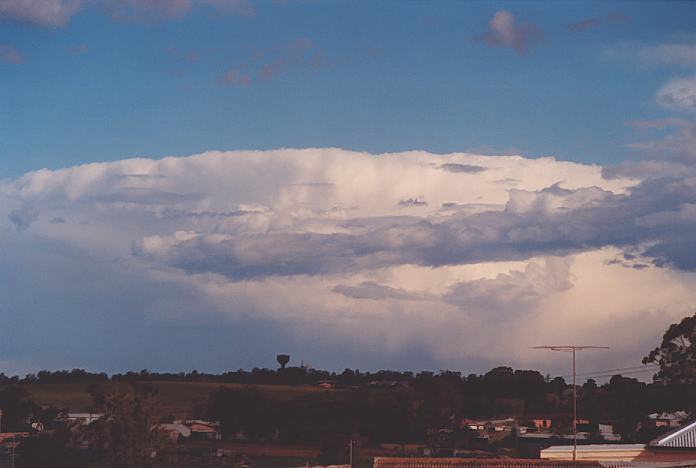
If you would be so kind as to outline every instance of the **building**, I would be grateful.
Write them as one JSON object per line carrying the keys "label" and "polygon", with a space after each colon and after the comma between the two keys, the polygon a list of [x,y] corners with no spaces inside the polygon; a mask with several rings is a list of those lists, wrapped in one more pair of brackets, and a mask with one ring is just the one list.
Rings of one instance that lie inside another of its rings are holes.
{"label": "building", "polygon": [[457,458],[406,458],[376,457],[373,464],[373,468],[601,468],[600,464],[596,462],[585,462],[559,461],[531,459]]}
{"label": "building", "polygon": [[177,441],[181,438],[187,438],[191,436],[192,432],[190,428],[183,424],[179,423],[166,423],[157,425],[158,429],[166,433],[173,442]]}
{"label": "building", "polygon": [[218,440],[222,439],[222,434],[219,432],[217,423],[199,420],[190,420],[186,421],[186,425],[190,430],[190,436],[194,439],[209,439]]}
{"label": "building", "polygon": [[[604,465],[627,467],[677,467],[696,466],[696,420],[665,434],[647,444],[605,444],[583,445],[578,446],[576,450],[577,460],[595,460]],[[574,449],[573,445],[551,446],[541,451],[540,455],[542,459],[556,461],[572,460]]]}
{"label": "building", "polygon": [[656,427],[661,427],[676,428],[681,426],[688,418],[688,414],[684,411],[678,411],[670,413],[654,413],[649,415],[648,417],[653,425]]}
{"label": "building", "polygon": [[663,435],[654,440],[649,444],[653,449],[662,448],[667,448],[692,449],[696,452],[696,419],[690,423],[678,428]]}
{"label": "building", "polygon": [[506,432],[510,433],[515,431],[517,427],[517,421],[513,418],[506,418],[504,419],[476,420],[471,420],[465,419],[460,423],[460,427],[467,427],[472,430],[485,433]]}
{"label": "building", "polygon": [[77,423],[81,425],[88,425],[104,416],[104,413],[78,412],[68,412],[60,415],[57,419],[63,422],[73,423]]}

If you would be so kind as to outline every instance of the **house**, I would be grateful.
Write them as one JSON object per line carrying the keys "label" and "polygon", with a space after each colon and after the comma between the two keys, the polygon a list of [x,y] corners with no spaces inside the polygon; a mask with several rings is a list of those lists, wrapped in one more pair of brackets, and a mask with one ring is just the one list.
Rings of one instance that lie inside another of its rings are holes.
{"label": "house", "polygon": [[675,428],[681,426],[683,422],[687,421],[688,416],[687,412],[683,411],[678,411],[670,413],[654,413],[649,415],[648,417],[652,424],[656,427],[662,427]]}
{"label": "house", "polygon": [[485,433],[508,432],[513,432],[517,426],[516,420],[512,418],[506,418],[504,419],[478,420],[471,420],[465,419],[461,421],[460,426],[462,428],[466,427],[472,430]]}
{"label": "house", "polygon": [[633,467],[696,466],[696,420],[663,435],[647,444],[603,444],[581,445],[574,449],[573,445],[553,446],[542,450],[540,454],[542,459],[559,461],[566,460],[572,460],[574,451],[578,460],[595,460],[605,465],[621,463],[621,467]]}
{"label": "house", "polygon": [[695,420],[687,424],[665,434],[650,442],[649,446],[653,448],[653,449],[662,448],[693,449],[696,454],[696,420]]}
{"label": "house", "polygon": [[383,380],[376,380],[372,381],[369,381],[367,385],[370,387],[381,388],[405,388],[409,386],[409,383],[405,381]]}
{"label": "house", "polygon": [[18,446],[21,439],[30,437],[30,432],[0,432],[0,454],[4,454],[11,453]]}
{"label": "house", "polygon": [[63,413],[56,418],[58,420],[63,422],[72,423],[76,423],[80,425],[88,425],[104,416],[104,413],[80,412],[69,412],[67,413]]}
{"label": "house", "polygon": [[335,381],[329,380],[320,380],[322,381],[318,381],[316,385],[321,388],[326,389],[333,389],[337,386]]}
{"label": "house", "polygon": [[613,424],[607,423],[599,423],[597,426],[599,434],[605,441],[610,442],[618,442],[621,440],[621,436],[618,434],[616,432]]}
{"label": "house", "polygon": [[194,439],[211,439],[218,440],[222,439],[222,434],[219,432],[217,423],[200,420],[190,420],[186,421],[186,425],[190,430],[190,436]]}
{"label": "house", "polygon": [[307,464],[297,468],[352,468],[351,465],[311,465]]}
{"label": "house", "polygon": [[186,438],[190,437],[192,433],[191,429],[187,426],[181,423],[166,423],[157,425],[157,429],[161,430],[166,433],[173,442],[178,441],[181,437]]}
{"label": "house", "polygon": [[30,432],[0,432],[0,445],[16,442],[18,439],[30,437]]}
{"label": "house", "polygon": [[[577,460],[594,460],[602,462],[629,462],[635,460],[643,454],[645,450],[645,444],[593,444],[589,445],[579,445],[576,449],[576,454]],[[552,446],[541,451],[540,458],[547,460],[573,460],[573,455],[574,447],[571,445],[559,445],[557,446]]]}

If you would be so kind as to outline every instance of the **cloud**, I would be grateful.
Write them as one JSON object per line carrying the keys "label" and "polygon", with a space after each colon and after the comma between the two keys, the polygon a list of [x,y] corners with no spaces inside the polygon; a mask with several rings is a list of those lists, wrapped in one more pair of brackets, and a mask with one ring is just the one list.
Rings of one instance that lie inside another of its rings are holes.
{"label": "cloud", "polygon": [[641,130],[659,131],[659,137],[652,139],[643,139],[626,145],[638,151],[648,159],[639,163],[624,163],[621,170],[624,174],[629,170],[639,169],[635,174],[644,176],[652,171],[652,175],[660,174],[673,177],[689,172],[689,168],[673,163],[677,162],[691,166],[696,160],[696,123],[684,119],[674,118],[666,119],[634,121],[630,124]]}
{"label": "cloud", "polygon": [[613,59],[622,59],[629,58],[641,64],[652,66],[663,66],[693,69],[696,65],[696,43],[692,42],[674,42],[658,44],[645,44],[633,42],[622,42],[610,47],[606,51],[607,55]]}
{"label": "cloud", "polygon": [[193,0],[107,0],[106,7],[113,19],[121,21],[136,21],[159,20],[171,19],[183,16],[193,9],[194,4]]}
{"label": "cloud", "polygon": [[307,52],[316,47],[313,41],[305,37],[301,37],[282,46],[276,56],[273,60],[261,66],[259,70],[258,74],[261,79],[270,79],[275,77],[289,68],[294,65],[312,63],[307,61]]}
{"label": "cloud", "polygon": [[400,289],[382,285],[374,281],[366,281],[354,286],[340,284],[335,286],[332,291],[350,298],[357,299],[366,299],[378,301],[386,299],[409,300],[424,300],[426,296],[413,293]]}
{"label": "cloud", "polygon": [[603,25],[615,23],[623,23],[629,20],[626,16],[620,13],[614,13],[606,16],[592,17],[583,19],[568,26],[568,30],[572,32],[581,32],[591,28]]}
{"label": "cloud", "polygon": [[69,48],[69,52],[73,55],[81,55],[86,53],[89,49],[88,45],[83,44],[79,44]]}
{"label": "cloud", "polygon": [[[319,354],[343,367],[349,353],[367,352],[355,365],[376,366],[374,356],[391,356],[406,367],[407,356],[420,355],[434,366],[480,368],[503,363],[553,368],[555,360],[528,351],[529,346],[557,340],[612,342],[613,354],[598,365],[635,363],[654,344],[667,324],[686,314],[696,298],[696,240],[696,169],[678,160],[653,161],[652,166],[608,168],[555,160],[461,153],[438,155],[417,151],[376,155],[328,148],[214,152],[179,158],[123,160],[32,172],[0,184],[0,216],[8,221],[0,236],[4,248],[0,271],[2,305],[51,328],[85,309],[79,320],[99,336],[124,319],[118,343],[102,355],[116,356],[123,342],[161,346],[150,338],[155,329],[195,330],[206,324],[233,334],[235,329],[257,323],[261,329],[295,343],[297,352]],[[636,122],[647,131],[686,130],[687,120]],[[20,360],[32,353],[20,342],[18,354],[9,358]],[[429,201],[406,210],[399,201]],[[489,349],[492,335],[500,339],[495,350]],[[228,365],[228,354],[219,355],[220,366]],[[140,353],[130,366],[151,356]],[[12,332],[24,336],[19,320]],[[2,335],[0,343],[19,338]],[[36,299],[37,283],[45,293]],[[345,354],[330,354],[338,346]],[[28,228],[31,235],[14,234]],[[147,328],[147,338],[137,334]]]}
{"label": "cloud", "polygon": [[541,259],[536,259],[528,264],[522,271],[514,270],[507,273],[498,274],[495,278],[487,278],[462,282],[455,284],[446,295],[446,300],[464,309],[472,309],[487,310],[489,314],[499,316],[503,319],[511,309],[515,308],[519,311],[530,307],[551,294],[565,292],[573,287],[570,274],[573,257],[549,257]]}
{"label": "cloud", "polygon": [[327,61],[318,46],[310,39],[306,37],[300,37],[289,42],[267,49],[252,49],[251,56],[248,62],[232,67],[221,77],[224,84],[246,86],[258,80],[271,80],[294,69],[316,70],[325,66]]}
{"label": "cloud", "polygon": [[131,21],[136,20],[163,20],[177,18],[187,14],[197,7],[208,7],[219,13],[230,13],[250,17],[255,15],[255,8],[249,0],[109,0],[108,8],[114,19]]}
{"label": "cloud", "polygon": [[202,0],[201,3],[212,7],[221,12],[227,12],[249,17],[254,16],[256,13],[254,6],[250,0]]}
{"label": "cloud", "polygon": [[419,197],[420,198],[412,198],[404,199],[399,201],[398,206],[403,207],[421,207],[428,206],[428,203],[423,199]]}
{"label": "cloud", "polygon": [[22,232],[28,229],[33,222],[38,218],[39,214],[38,210],[31,206],[24,206],[24,207],[15,209],[10,212],[8,216],[9,221],[13,224],[17,232]]}
{"label": "cloud", "polygon": [[696,110],[696,77],[685,78],[673,80],[664,85],[657,93],[657,99],[658,103],[666,107],[678,110],[683,110],[692,111]]}
{"label": "cloud", "polygon": [[19,64],[23,62],[23,58],[21,54],[17,48],[11,45],[7,44],[0,44],[0,61],[2,61],[11,64]]}
{"label": "cloud", "polygon": [[537,42],[543,38],[543,32],[536,26],[531,23],[525,22],[519,23],[511,13],[505,10],[501,10],[496,12],[490,21],[488,31],[477,38],[477,41],[482,42],[490,46],[499,47],[509,47],[514,49],[519,54],[525,54],[532,43]]}
{"label": "cloud", "polygon": [[229,69],[223,76],[223,81],[225,84],[246,86],[250,84],[252,79],[250,75],[246,73],[239,71],[235,69]]}
{"label": "cloud", "polygon": [[82,0],[0,0],[0,20],[22,22],[47,27],[62,27],[66,25],[72,17],[80,10],[83,5]]}
{"label": "cloud", "polygon": [[439,168],[450,172],[475,174],[480,172],[485,171],[485,168],[481,166],[469,165],[453,163],[448,163],[440,166]]}

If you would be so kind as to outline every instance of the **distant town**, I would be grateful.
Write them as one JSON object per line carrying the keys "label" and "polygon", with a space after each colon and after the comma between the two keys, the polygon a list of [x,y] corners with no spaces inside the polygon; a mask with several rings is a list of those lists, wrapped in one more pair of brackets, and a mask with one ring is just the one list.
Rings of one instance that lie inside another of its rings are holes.
{"label": "distant town", "polygon": [[[347,369],[339,373],[314,369],[306,365],[292,366],[290,355],[278,354],[278,369],[237,370],[220,374],[133,372],[110,375],[77,369],[69,371],[42,371],[22,378],[0,375],[0,453],[5,467],[102,467],[181,466],[287,467],[335,465],[409,467],[432,466],[433,460],[446,460],[449,466],[479,466],[483,461],[512,466],[532,462],[562,466],[568,463],[620,463],[624,466],[696,466],[696,423],[691,421],[696,403],[692,359],[685,357],[693,348],[674,346],[676,338],[694,339],[696,315],[670,327],[662,343],[644,359],[643,369],[657,373],[652,384],[617,372],[603,385],[588,377],[574,388],[562,377],[551,378],[536,371],[497,367],[482,375],[448,371],[414,373],[394,371],[365,372]],[[641,366],[623,369],[628,374],[641,373]]]}

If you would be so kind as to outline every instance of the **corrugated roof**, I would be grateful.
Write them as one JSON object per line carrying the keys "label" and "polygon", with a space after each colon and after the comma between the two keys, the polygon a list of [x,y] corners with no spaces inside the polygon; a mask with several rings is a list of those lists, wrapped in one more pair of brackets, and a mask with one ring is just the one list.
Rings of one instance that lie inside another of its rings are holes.
{"label": "corrugated roof", "polygon": [[[588,445],[581,445],[577,446],[577,452],[582,452],[586,451],[590,452],[601,451],[630,451],[641,450],[645,448],[645,444],[592,444]],[[573,445],[559,445],[557,446],[552,446],[544,449],[544,452],[562,452],[573,451]]]}
{"label": "corrugated roof", "polygon": [[374,460],[373,468],[543,468],[571,468],[575,467],[592,468],[599,468],[602,466],[598,462],[586,461],[576,461],[578,462],[532,459],[493,459],[471,458],[410,458],[376,457]]}
{"label": "corrugated roof", "polygon": [[696,448],[696,420],[690,423],[673,430],[652,441],[649,445],[656,447],[692,448]]}

